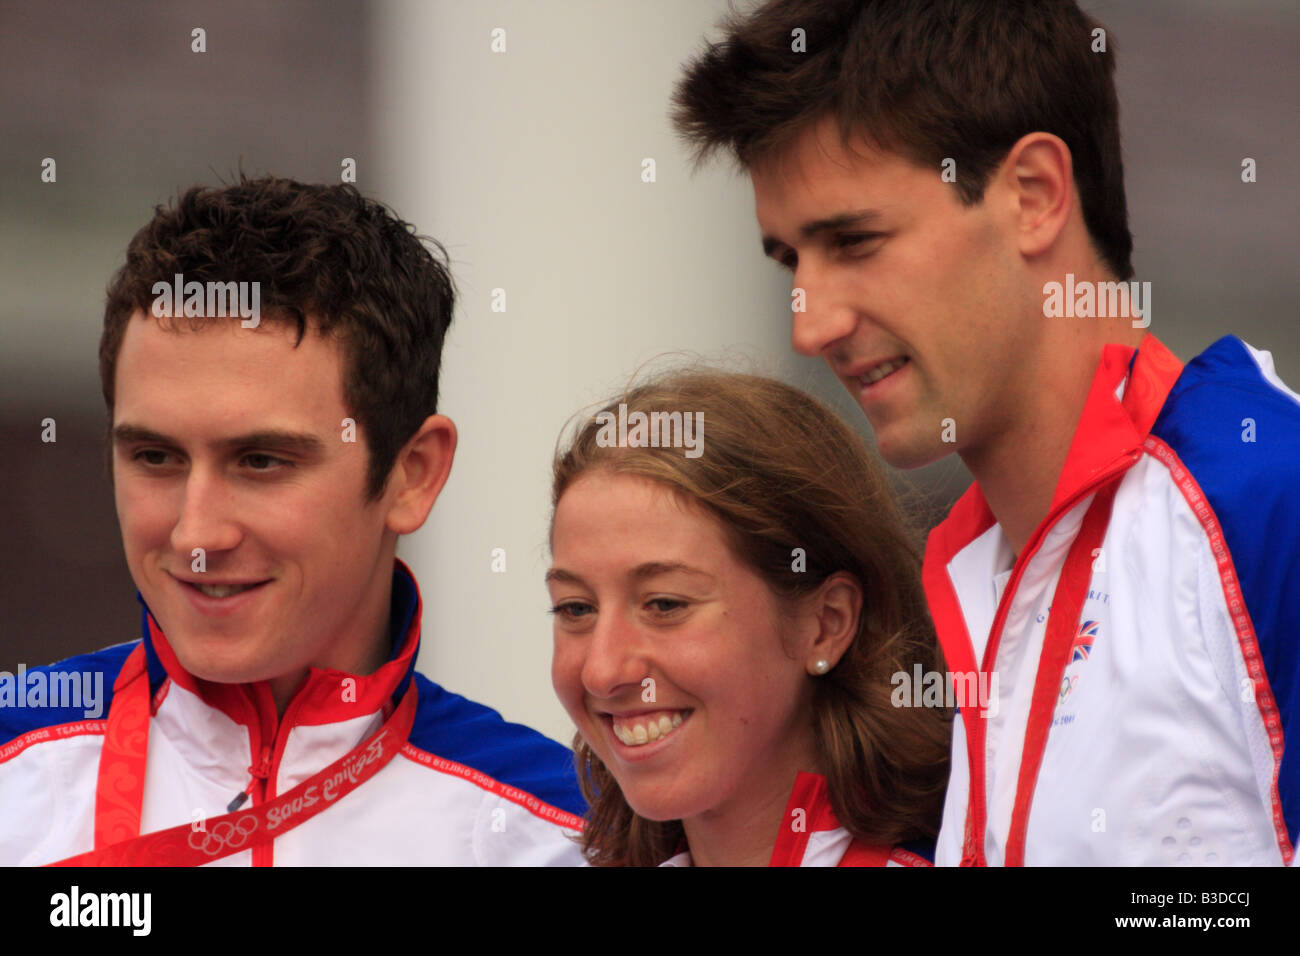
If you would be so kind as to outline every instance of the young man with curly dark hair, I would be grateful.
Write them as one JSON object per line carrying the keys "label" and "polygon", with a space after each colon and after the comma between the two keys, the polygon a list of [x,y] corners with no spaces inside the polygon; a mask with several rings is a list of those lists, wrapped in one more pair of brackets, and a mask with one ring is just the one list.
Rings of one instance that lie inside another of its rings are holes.
{"label": "young man with curly dark hair", "polygon": [[456,426],[436,411],[440,358],[455,299],[448,271],[406,224],[350,186],[303,185],[286,178],[242,179],[228,188],[192,188],[138,232],[109,288],[100,353],[113,485],[127,562],[143,604],[142,639],[40,669],[28,681],[91,674],[112,690],[102,716],[51,708],[0,708],[0,863],[185,864],[568,864],[582,861],[570,837],[584,809],[568,749],[440,687],[414,670],[421,634],[421,604],[415,578],[395,556],[397,538],[422,526],[449,474],[456,445]]}

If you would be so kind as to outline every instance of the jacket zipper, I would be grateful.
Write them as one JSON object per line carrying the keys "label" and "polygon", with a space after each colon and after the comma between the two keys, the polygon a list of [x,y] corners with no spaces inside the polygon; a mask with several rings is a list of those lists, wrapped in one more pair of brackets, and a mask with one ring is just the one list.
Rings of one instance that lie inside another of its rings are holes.
{"label": "jacket zipper", "polygon": [[[304,684],[291,700],[275,726],[272,738],[273,746],[263,748],[264,760],[268,771],[262,782],[262,802],[273,799],[277,795],[274,782],[278,777],[278,773],[287,741],[289,729],[293,727],[292,715],[306,697]],[[273,840],[259,845],[253,849],[253,866],[273,866]]]}
{"label": "jacket zipper", "polygon": [[239,809],[248,799],[252,794],[254,789],[260,787],[256,804],[264,803],[265,795],[265,790],[270,772],[270,764],[272,753],[271,748],[263,746],[259,763],[247,768],[251,776],[250,782],[246,788],[235,796],[227,807],[227,812],[233,812]]}
{"label": "jacket zipper", "polygon": [[[231,807],[236,808],[246,802],[251,795],[259,806],[272,798],[274,789],[272,782],[277,768],[278,737],[286,722],[282,719],[276,720],[272,701],[272,715],[268,721],[264,715],[264,708],[259,706],[257,689],[246,686],[245,691],[255,718],[256,730],[250,727],[250,749],[259,755],[257,763],[247,769],[251,778],[247,787],[231,801]],[[252,847],[252,866],[257,867],[273,865],[273,840]],[[265,696],[271,696],[268,688]]]}

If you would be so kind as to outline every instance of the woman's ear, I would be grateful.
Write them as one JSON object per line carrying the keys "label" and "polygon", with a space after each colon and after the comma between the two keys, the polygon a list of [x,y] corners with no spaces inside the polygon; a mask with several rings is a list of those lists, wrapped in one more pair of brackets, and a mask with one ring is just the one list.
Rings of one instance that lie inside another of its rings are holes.
{"label": "woman's ear", "polygon": [[806,626],[806,644],[801,650],[806,668],[810,674],[821,675],[834,668],[857,634],[863,603],[862,588],[856,578],[845,572],[839,572],[829,577],[814,594],[804,599],[802,619]]}

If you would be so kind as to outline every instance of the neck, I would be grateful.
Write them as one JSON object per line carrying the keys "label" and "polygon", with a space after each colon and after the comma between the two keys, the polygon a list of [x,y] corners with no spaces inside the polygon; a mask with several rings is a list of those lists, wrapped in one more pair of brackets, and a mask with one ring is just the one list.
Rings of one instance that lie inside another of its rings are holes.
{"label": "neck", "polygon": [[336,623],[338,633],[321,657],[304,666],[269,679],[268,683],[277,709],[277,716],[281,716],[298,689],[307,678],[310,668],[333,670],[358,677],[371,675],[387,662],[393,650],[390,642],[393,562],[392,555],[376,564],[374,581],[365,598],[347,620]]}
{"label": "neck", "polygon": [[[1006,426],[977,444],[960,452],[1017,558],[1048,513],[1106,343],[1138,347],[1145,330],[1131,328],[1127,319],[1107,324],[1090,333],[1086,328],[1064,326],[1065,334],[1045,338],[1037,359],[1027,361],[1023,387],[1010,403],[1015,412],[1006,416]],[[1099,322],[1103,320],[1056,319],[1060,322]]]}
{"label": "neck", "polygon": [[804,717],[792,723],[785,733],[786,746],[756,762],[756,772],[733,789],[733,796],[725,803],[682,821],[693,864],[697,866],[768,866],[781,828],[790,824],[783,818],[799,771],[821,772],[811,716],[806,710]]}
{"label": "neck", "polygon": [[[315,664],[318,668],[339,670],[358,677],[367,676],[378,670],[387,660],[391,652],[388,637],[389,627],[389,615],[385,615],[382,629],[371,644],[369,651],[358,664],[351,666],[339,666],[332,664]],[[291,699],[308,676],[309,668],[302,668],[286,674],[271,678],[268,682],[276,707],[278,717],[282,717]]]}
{"label": "neck", "polygon": [[748,801],[745,807],[713,811],[682,821],[693,866],[767,866],[771,859],[777,834],[785,822],[783,818],[794,781],[792,773],[784,786],[780,793],[774,788]]}
{"label": "neck", "polygon": [[996,442],[962,456],[1017,558],[1036,528],[1047,517],[1058,479],[1066,459],[1072,434],[1082,408],[1082,401],[1070,396],[1058,409],[1039,409],[1036,415],[1024,418]]}

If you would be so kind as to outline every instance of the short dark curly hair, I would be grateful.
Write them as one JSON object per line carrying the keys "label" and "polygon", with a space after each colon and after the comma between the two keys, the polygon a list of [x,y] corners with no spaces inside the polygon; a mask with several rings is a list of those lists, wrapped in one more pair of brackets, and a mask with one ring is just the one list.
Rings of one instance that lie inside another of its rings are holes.
{"label": "short dark curly hair", "polygon": [[453,315],[455,295],[445,249],[436,241],[422,237],[380,203],[365,198],[353,185],[306,185],[280,176],[250,179],[241,173],[238,183],[219,188],[194,186],[182,194],[171,208],[156,206],[153,218],[130,241],[125,262],[109,283],[99,354],[101,382],[112,430],[116,361],[132,315],[151,312],[155,282],[171,283],[176,273],[198,282],[259,282],[261,307],[267,319],[297,324],[297,345],[309,327],[340,336],[344,354],[343,399],[363,431],[369,452],[366,496],[373,501],[381,495],[399,451],[436,408],[442,346]]}

